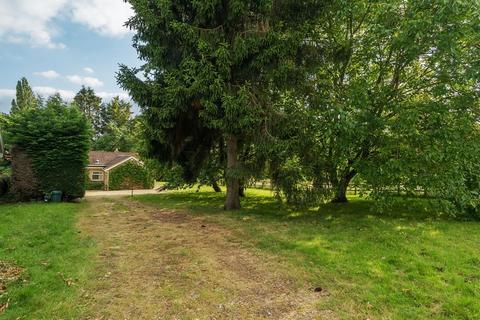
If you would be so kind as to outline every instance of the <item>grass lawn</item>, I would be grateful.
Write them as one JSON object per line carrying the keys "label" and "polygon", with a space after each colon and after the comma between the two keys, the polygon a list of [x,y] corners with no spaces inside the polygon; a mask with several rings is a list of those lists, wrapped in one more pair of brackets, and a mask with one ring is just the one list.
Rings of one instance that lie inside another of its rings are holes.
{"label": "grass lawn", "polygon": [[[177,237],[188,243],[186,236],[200,235],[211,241],[216,237],[196,228],[196,221],[181,216],[184,211],[213,224],[204,230],[219,230],[218,239],[225,248],[229,248],[223,237],[231,232],[234,241],[242,244],[241,248],[265,254],[266,261],[276,260],[310,289],[322,288],[321,298],[313,299],[318,309],[345,319],[480,319],[480,223],[472,221],[459,221],[436,217],[418,201],[413,209],[399,206],[383,214],[376,213],[371,202],[357,198],[345,205],[328,205],[304,211],[291,210],[278,203],[268,191],[248,190],[242,211],[225,213],[222,209],[223,197],[204,188],[197,194],[196,189],[133,197],[149,206],[174,210],[178,214],[170,217],[152,214],[129,198],[119,198],[114,201],[97,199],[99,207],[86,204],[29,204],[0,206],[0,310],[8,301],[9,307],[0,315],[0,319],[78,319],[90,313],[95,314],[102,310],[90,310],[84,297],[92,291],[92,282],[99,280],[94,271],[111,265],[117,267],[115,277],[123,281],[110,283],[112,277],[102,278],[105,293],[130,301],[152,304],[154,314],[162,305],[151,301],[151,293],[142,291],[143,281],[178,284],[179,275],[166,269],[159,273],[161,265],[175,267],[183,256],[175,250],[199,250],[203,252],[213,252],[206,241],[193,248],[176,241]],[[198,271],[209,264],[199,265],[189,257],[183,263],[201,273],[185,275],[185,283],[177,288],[176,299],[166,300],[163,308],[176,301],[188,301],[192,294],[181,290],[195,284],[188,279],[210,280],[203,278],[225,270]],[[80,210],[84,224],[106,229],[96,241],[105,240],[104,259],[96,259],[100,249],[93,241],[79,233],[76,223]],[[23,271],[18,279],[6,284],[7,289],[2,288],[2,267],[6,265],[21,267]],[[137,268],[149,267],[150,273],[125,273],[125,279],[120,277],[127,263],[134,263],[142,262]],[[145,265],[138,256],[145,258],[148,251],[155,257]],[[198,314],[198,318],[207,318],[208,314]],[[204,288],[208,294],[215,288]],[[107,298],[104,307],[111,308]],[[263,276],[270,275],[267,268]],[[114,244],[123,239],[122,245]],[[169,230],[172,234],[161,235]],[[125,239],[121,237],[123,228]]]}
{"label": "grass lawn", "polygon": [[10,304],[0,316],[1,319],[76,319],[83,311],[83,307],[78,303],[82,285],[87,278],[92,267],[89,257],[95,250],[92,242],[81,238],[75,227],[76,213],[84,206],[77,204],[40,204],[0,205],[0,260],[24,269],[19,278],[12,282],[6,284],[6,291],[0,289],[0,305]]}
{"label": "grass lawn", "polygon": [[480,319],[480,223],[471,221],[456,221],[443,218],[436,218],[418,203],[415,208],[399,207],[382,214],[374,213],[372,202],[356,198],[347,205],[326,205],[318,209],[299,211],[290,210],[277,203],[268,191],[248,190],[241,212],[223,212],[222,207],[223,195],[203,190],[197,194],[192,190],[167,192],[159,195],[145,195],[134,198],[147,204],[165,208],[188,210],[191,214],[200,215],[231,229],[248,245],[279,256],[291,267],[291,272],[329,293],[329,298],[320,300],[318,308],[332,310],[343,319]]}

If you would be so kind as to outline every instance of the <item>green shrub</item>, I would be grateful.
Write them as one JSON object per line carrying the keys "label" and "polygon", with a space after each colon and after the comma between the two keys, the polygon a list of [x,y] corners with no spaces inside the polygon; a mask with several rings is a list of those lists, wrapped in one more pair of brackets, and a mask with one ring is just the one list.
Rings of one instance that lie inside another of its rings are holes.
{"label": "green shrub", "polygon": [[9,176],[11,175],[11,168],[10,163],[6,162],[8,161],[2,160],[0,158],[0,175],[4,175]]}
{"label": "green shrub", "polygon": [[[67,200],[84,196],[85,189],[85,168],[87,161],[91,132],[86,118],[77,108],[60,105],[51,105],[44,108],[36,109],[31,109],[11,115],[7,129],[11,143],[26,153],[31,160],[31,164],[35,177],[38,181],[38,191],[42,193],[48,193],[54,190],[62,191]],[[13,183],[14,191],[16,182],[14,178]]]}
{"label": "green shrub", "polygon": [[109,189],[112,190],[139,189],[149,189],[153,188],[154,183],[153,179],[146,168],[141,164],[137,162],[132,160],[125,163],[115,168],[110,171],[109,184]]}
{"label": "green shrub", "polygon": [[86,190],[104,190],[104,183],[102,182],[97,182],[87,181],[86,184]]}
{"label": "green shrub", "polygon": [[85,172],[85,189],[88,190],[104,190],[105,186],[103,182],[95,181],[91,181],[89,176],[88,172]]}

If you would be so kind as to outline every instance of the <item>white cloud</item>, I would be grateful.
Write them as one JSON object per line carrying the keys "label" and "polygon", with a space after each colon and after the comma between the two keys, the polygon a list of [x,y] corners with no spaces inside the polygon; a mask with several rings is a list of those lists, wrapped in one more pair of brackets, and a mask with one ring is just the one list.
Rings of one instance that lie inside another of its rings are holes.
{"label": "white cloud", "polygon": [[48,97],[54,95],[54,94],[59,93],[64,99],[69,100],[73,99],[76,93],[74,91],[68,90],[64,90],[46,86],[35,86],[37,87],[33,87],[33,91],[38,94],[44,97]]}
{"label": "white cloud", "polygon": [[104,100],[108,101],[117,96],[118,96],[122,99],[127,100],[131,100],[130,96],[127,93],[123,92],[96,92],[96,94]]}
{"label": "white cloud", "polygon": [[24,38],[20,37],[21,36],[10,35],[6,37],[7,41],[11,43],[20,44],[24,42]]}
{"label": "white cloud", "polygon": [[38,76],[43,77],[47,79],[54,79],[59,77],[60,75],[60,74],[53,70],[47,70],[49,71],[37,72],[33,73]]}
{"label": "white cloud", "polygon": [[87,73],[93,74],[94,72],[94,70],[90,67],[84,67],[83,70]]}
{"label": "white cloud", "polygon": [[107,36],[121,36],[126,34],[130,31],[124,27],[124,23],[132,14],[131,6],[121,0],[78,0],[74,1],[62,0],[0,0],[0,40],[20,44],[27,44],[33,47],[44,47],[54,49],[64,49],[66,45],[54,39],[62,32],[54,22],[54,18],[67,18],[77,23],[84,25],[98,33]]}
{"label": "white cloud", "polygon": [[[73,99],[77,93],[71,90],[64,90],[52,87],[44,86],[37,86],[33,87],[33,91],[38,94],[44,97],[46,97],[56,94],[54,93],[59,93],[64,99],[69,100],[73,100]],[[101,98],[106,101],[110,101],[113,97],[118,96],[123,99],[130,100],[130,98],[128,94],[124,92],[107,92],[103,91],[94,93]],[[0,89],[0,98],[3,90],[8,91],[12,91],[14,97],[15,93],[15,90]]]}
{"label": "white cloud", "polygon": [[98,79],[93,77],[82,77],[78,75],[71,75],[66,78],[71,82],[78,85],[83,85],[91,87],[100,87],[104,85],[104,83]]}
{"label": "white cloud", "polygon": [[78,0],[76,1],[72,1],[72,18],[74,22],[80,23],[101,34],[109,36],[122,36],[130,31],[123,25],[133,13],[131,7],[122,0]]}
{"label": "white cloud", "polygon": [[56,49],[60,49],[65,48],[65,45],[54,41],[53,38],[58,35],[59,31],[55,26],[51,24],[51,20],[60,13],[60,11],[68,1],[66,0],[44,0],[40,1],[22,0],[11,1],[9,0],[0,0],[0,39],[15,43],[24,43],[33,46],[38,46]]}
{"label": "white cloud", "polygon": [[16,91],[11,89],[0,89],[0,98],[8,97],[9,98],[14,98],[16,94]]}

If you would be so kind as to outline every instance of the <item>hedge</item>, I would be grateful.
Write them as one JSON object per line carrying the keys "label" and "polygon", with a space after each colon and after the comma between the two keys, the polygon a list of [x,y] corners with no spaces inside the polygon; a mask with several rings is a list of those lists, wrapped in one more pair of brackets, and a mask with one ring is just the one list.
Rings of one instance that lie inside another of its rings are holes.
{"label": "hedge", "polygon": [[141,164],[133,160],[131,160],[115,168],[110,171],[109,182],[109,189],[112,190],[139,189],[149,189],[153,188],[154,183],[153,179],[146,168]]}
{"label": "hedge", "polygon": [[[83,197],[85,192],[85,169],[87,162],[91,131],[86,118],[76,107],[69,107],[62,105],[50,105],[44,108],[31,109],[11,115],[7,130],[12,144],[28,156],[35,178],[38,182],[38,192],[47,193],[56,190],[62,191],[65,199],[69,200],[76,198]],[[12,176],[13,190],[17,190],[15,184],[30,182],[15,180],[15,158],[12,154]],[[17,168],[18,172],[26,168]]]}
{"label": "hedge", "polygon": [[43,193],[40,189],[40,184],[37,175],[34,171],[31,157],[27,153],[27,152],[15,145],[11,147],[12,165],[12,173],[11,177],[12,191],[16,198],[21,201],[27,201],[33,199],[40,199],[43,197]]}
{"label": "hedge", "polygon": [[103,181],[102,182],[96,181],[91,181],[88,171],[85,171],[85,189],[88,190],[103,190],[105,189],[105,185]]}
{"label": "hedge", "polygon": [[97,182],[87,181],[86,184],[86,190],[104,190],[105,188],[105,186],[103,182]]}

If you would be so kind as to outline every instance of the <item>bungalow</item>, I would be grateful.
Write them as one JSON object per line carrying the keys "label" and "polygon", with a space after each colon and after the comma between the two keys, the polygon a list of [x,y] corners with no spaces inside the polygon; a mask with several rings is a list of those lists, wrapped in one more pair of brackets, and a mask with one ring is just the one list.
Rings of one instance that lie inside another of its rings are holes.
{"label": "bungalow", "polygon": [[141,164],[137,153],[113,151],[115,152],[95,151],[89,151],[89,162],[87,168],[86,168],[89,181],[90,181],[89,185],[98,185],[101,189],[108,190],[110,189],[110,174],[112,170],[126,164],[131,161]]}

